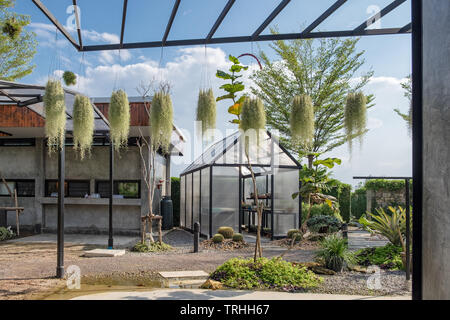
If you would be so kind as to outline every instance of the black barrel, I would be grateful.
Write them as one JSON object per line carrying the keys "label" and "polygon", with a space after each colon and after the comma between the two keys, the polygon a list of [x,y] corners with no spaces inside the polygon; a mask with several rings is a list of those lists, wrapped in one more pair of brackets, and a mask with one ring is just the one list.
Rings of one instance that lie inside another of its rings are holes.
{"label": "black barrel", "polygon": [[168,230],[173,228],[173,204],[170,196],[164,196],[162,200],[161,201],[161,215],[163,220],[162,221],[162,229],[164,230]]}

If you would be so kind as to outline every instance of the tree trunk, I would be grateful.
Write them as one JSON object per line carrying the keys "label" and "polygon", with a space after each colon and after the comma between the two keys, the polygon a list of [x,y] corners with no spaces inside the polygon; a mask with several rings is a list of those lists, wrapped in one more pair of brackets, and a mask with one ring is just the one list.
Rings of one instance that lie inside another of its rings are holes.
{"label": "tree trunk", "polygon": [[310,216],[311,212],[311,206],[312,208],[311,201],[311,194],[309,194],[308,197],[308,212],[306,217],[303,223],[302,222],[301,231],[304,233],[306,233],[307,226],[307,222]]}
{"label": "tree trunk", "polygon": [[313,164],[314,156],[313,154],[309,154],[307,155],[308,161],[308,168],[311,169],[313,168]]}

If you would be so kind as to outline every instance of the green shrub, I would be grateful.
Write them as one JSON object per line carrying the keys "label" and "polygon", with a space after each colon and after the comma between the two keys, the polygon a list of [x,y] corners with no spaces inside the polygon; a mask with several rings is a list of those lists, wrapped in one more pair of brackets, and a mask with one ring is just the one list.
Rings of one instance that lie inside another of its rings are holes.
{"label": "green shrub", "polygon": [[132,249],[132,251],[139,252],[159,252],[168,251],[173,249],[173,247],[168,244],[164,243],[160,243],[155,241],[155,242],[144,243],[138,242]]}
{"label": "green shrub", "polygon": [[216,234],[212,237],[212,241],[215,243],[220,243],[224,241],[224,236],[221,234]]}
{"label": "green shrub", "polygon": [[0,241],[4,241],[13,238],[15,234],[14,233],[11,229],[11,227],[6,228],[4,227],[0,227]]}
{"label": "green shrub", "polygon": [[307,225],[310,231],[314,232],[323,233],[333,233],[338,231],[341,227],[341,223],[337,218],[333,216],[321,215],[316,215],[318,216],[314,216],[307,221]]}
{"label": "green shrub", "polygon": [[226,239],[230,239],[232,238],[234,233],[233,228],[229,227],[223,227],[225,226],[218,228],[218,233],[222,235]]}
{"label": "green shrub", "polygon": [[235,233],[234,235],[233,233],[232,240],[235,242],[242,242],[244,240],[243,235],[239,233]]}
{"label": "green shrub", "polygon": [[341,237],[336,235],[329,235],[322,240],[320,244],[320,249],[317,254],[316,257],[323,260],[326,268],[339,272],[341,271],[345,264],[355,264],[356,260],[353,253],[348,250],[347,245],[347,241]]}
{"label": "green shrub", "polygon": [[290,262],[277,258],[268,259],[266,258],[259,258],[255,263],[252,259],[232,258],[216,269],[210,276],[213,280],[220,281],[226,286],[233,288],[244,289],[267,289],[296,290],[316,287],[322,282],[322,278],[316,276],[313,272],[309,271],[304,267],[295,266]]}
{"label": "green shrub", "polygon": [[404,268],[401,256],[402,248],[390,243],[382,247],[372,248],[368,248],[362,249],[356,252],[355,256],[358,264],[363,266],[378,265],[380,268],[385,269],[396,270]]}
{"label": "green shrub", "polygon": [[295,241],[300,241],[302,239],[302,235],[300,231],[301,230],[295,229],[289,229],[287,233],[287,237],[288,239],[292,239],[295,238]]}

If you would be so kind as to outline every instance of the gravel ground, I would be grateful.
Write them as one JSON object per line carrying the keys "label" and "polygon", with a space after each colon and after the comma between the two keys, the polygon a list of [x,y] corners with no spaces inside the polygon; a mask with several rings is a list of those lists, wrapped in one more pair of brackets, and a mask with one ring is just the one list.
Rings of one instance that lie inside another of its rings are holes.
{"label": "gravel ground", "polygon": [[357,272],[343,272],[339,274],[331,276],[321,276],[324,278],[324,282],[320,287],[311,291],[318,293],[338,294],[367,295],[411,295],[410,284],[407,283],[405,279],[405,272],[401,271],[391,271],[381,270],[380,275],[380,282],[381,286],[379,290],[368,289],[368,278],[375,275],[372,274],[368,274]]}
{"label": "gravel ground", "polygon": [[[93,247],[78,245],[65,245],[65,267],[76,265],[80,267],[82,276],[92,284],[96,284],[97,278],[102,285],[109,281],[114,285],[138,285],[151,283],[158,271],[202,270],[210,272],[227,260],[233,257],[253,257],[254,244],[246,248],[228,251],[210,249],[202,250],[198,253],[192,253],[192,235],[182,230],[176,230],[164,235],[164,241],[175,247],[173,251],[162,253],[137,253],[127,251],[124,256],[109,258],[88,258],[82,257],[83,251]],[[44,243],[6,243],[0,244],[0,299],[30,299],[42,297],[64,286],[65,282],[54,278],[56,266],[56,244]],[[382,287],[380,291],[367,290],[366,280],[371,275],[354,272],[347,272],[333,276],[324,276],[324,284],[315,292],[332,293],[373,295],[387,294],[391,295],[410,294],[405,289],[403,272],[395,272],[381,270],[381,281]],[[284,254],[283,258],[289,261],[306,262],[314,260],[315,250],[302,248],[296,248],[289,251],[285,248],[268,243],[263,249],[263,255],[270,258]]]}

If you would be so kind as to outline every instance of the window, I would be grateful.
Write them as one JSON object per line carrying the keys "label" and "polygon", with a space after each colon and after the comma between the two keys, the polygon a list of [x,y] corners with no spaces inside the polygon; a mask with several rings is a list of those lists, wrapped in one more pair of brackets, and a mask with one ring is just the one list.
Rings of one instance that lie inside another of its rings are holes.
{"label": "window", "polygon": [[[90,180],[66,180],[64,187],[64,196],[67,197],[80,198],[84,198],[86,194],[89,195],[90,193]],[[46,191],[45,193],[47,197],[58,197],[58,190],[59,182],[56,180],[46,180]]]}
{"label": "window", "polygon": [[4,147],[13,146],[35,146],[35,139],[33,138],[25,138],[21,139],[13,138],[10,138],[6,139],[0,139],[0,146],[6,146]]}
{"label": "window", "polygon": [[[122,180],[120,181],[114,181],[114,190],[113,195],[120,195],[126,198],[140,198],[140,180]],[[100,194],[100,198],[109,198],[109,181],[96,181],[96,193]]]}
{"label": "window", "polygon": [[[12,193],[16,188],[17,192],[17,196],[20,197],[34,197],[35,195],[35,181],[33,180],[20,180],[16,179],[18,180],[7,180],[7,184]],[[0,196],[10,196],[8,189],[4,184],[0,182]]]}

